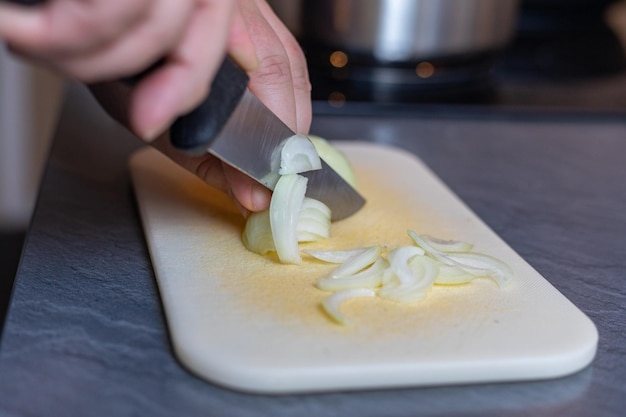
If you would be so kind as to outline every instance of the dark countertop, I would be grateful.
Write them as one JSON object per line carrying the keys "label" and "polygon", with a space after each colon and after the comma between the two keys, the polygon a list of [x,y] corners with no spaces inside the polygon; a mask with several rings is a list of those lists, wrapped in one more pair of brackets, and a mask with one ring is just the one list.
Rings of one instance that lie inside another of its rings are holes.
{"label": "dark countertop", "polygon": [[510,245],[593,320],[601,333],[598,354],[591,366],[573,376],[545,381],[309,395],[269,396],[240,394],[200,380],[184,370],[173,355],[126,167],[127,156],[140,145],[102,114],[82,88],[70,86],[17,276],[0,349],[0,415],[5,416],[288,416],[445,416],[618,416],[626,406],[626,347],[624,311],[626,291],[626,118],[578,116],[566,113],[502,113],[492,110],[420,112],[372,117],[316,115],[313,132],[331,139],[361,139],[387,143],[418,154],[472,209]]}

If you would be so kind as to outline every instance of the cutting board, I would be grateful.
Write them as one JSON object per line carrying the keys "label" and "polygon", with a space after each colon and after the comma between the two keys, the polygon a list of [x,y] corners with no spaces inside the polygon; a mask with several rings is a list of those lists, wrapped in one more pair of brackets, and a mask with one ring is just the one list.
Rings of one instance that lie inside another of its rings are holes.
{"label": "cutting board", "polygon": [[152,149],[142,149],[131,158],[130,165],[135,192],[175,354],[190,371],[207,380],[233,389],[258,393],[288,393],[506,381],[552,378],[570,374],[588,365],[594,358],[599,334],[591,321],[493,232],[416,157],[398,149],[360,142],[336,143],[354,165],[359,189],[368,201],[365,207],[352,217],[333,224],[331,239],[308,247],[346,249],[382,244],[390,248],[410,244],[407,229],[445,239],[458,239],[474,242],[476,251],[488,253],[506,262],[514,272],[513,283],[501,289],[492,280],[479,278],[465,285],[436,286],[425,300],[408,305],[376,298],[351,300],[341,307],[350,324],[342,327],[326,317],[319,303],[329,294],[314,287],[315,280],[329,272],[333,267],[305,257],[302,265],[282,265],[273,257],[263,257],[244,250],[240,237],[245,223],[230,200]]}

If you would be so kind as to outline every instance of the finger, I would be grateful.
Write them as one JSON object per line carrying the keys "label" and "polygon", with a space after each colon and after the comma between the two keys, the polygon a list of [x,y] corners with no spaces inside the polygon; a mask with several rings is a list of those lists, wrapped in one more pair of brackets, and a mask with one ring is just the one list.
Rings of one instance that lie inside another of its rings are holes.
{"label": "finger", "polygon": [[127,33],[101,48],[85,53],[68,54],[53,61],[64,72],[82,81],[87,82],[99,81],[105,79],[114,79],[137,74],[161,58],[179,42],[192,18],[193,4],[188,1],[173,2],[169,1],[159,1],[148,16],[134,27],[129,29]]}
{"label": "finger", "polygon": [[266,105],[289,127],[295,131],[297,127],[297,122],[294,93],[292,85],[291,70],[288,56],[282,43],[277,35],[261,13],[255,0],[243,0],[241,4],[241,13],[255,46],[259,64],[259,69],[250,73],[249,89]]}
{"label": "finger", "polygon": [[209,154],[198,157],[189,156],[182,153],[171,145],[168,135],[163,135],[154,141],[152,145],[168,156],[175,162],[201,179],[210,186],[223,192],[231,197],[245,218],[249,212],[265,210],[269,207],[271,195],[270,191],[257,182],[234,168],[224,164],[217,158]]}
{"label": "finger", "polygon": [[142,138],[149,140],[155,137],[169,126],[175,118],[192,110],[207,96],[211,81],[224,57],[230,21],[233,11],[233,2],[218,0],[202,0],[193,12],[185,33],[178,44],[168,56],[164,65],[149,75],[136,86],[130,109],[130,117],[133,130]]}
{"label": "finger", "polygon": [[305,55],[296,39],[265,1],[259,1],[259,9],[282,43],[288,56],[295,102],[296,118],[297,123],[296,128],[296,133],[308,134],[312,119],[311,87]]}
{"label": "finger", "polygon": [[187,155],[174,148],[169,139],[169,135],[165,134],[160,136],[151,143],[152,146],[166,155],[176,163],[190,172],[197,176],[209,185],[225,193],[229,193],[229,186],[224,174],[222,162],[217,158],[212,155],[208,154],[196,157]]}
{"label": "finger", "polygon": [[270,190],[240,171],[228,165],[224,165],[223,171],[229,187],[231,191],[232,197],[238,201],[242,207],[249,211],[254,212],[261,211],[269,208],[271,198],[271,194]]}
{"label": "finger", "polygon": [[106,2],[93,2],[66,0],[55,0],[38,7],[21,7],[8,4],[0,4],[0,38],[4,38],[14,49],[37,55],[58,55],[82,53],[98,48],[116,38],[143,19],[149,11],[153,0],[140,0],[129,2],[122,0],[110,0]]}
{"label": "finger", "polygon": [[257,59],[255,47],[250,34],[238,7],[234,12],[234,14],[228,39],[227,49],[229,56],[235,60],[239,65],[243,69],[247,72],[251,72],[257,70],[259,64]]}

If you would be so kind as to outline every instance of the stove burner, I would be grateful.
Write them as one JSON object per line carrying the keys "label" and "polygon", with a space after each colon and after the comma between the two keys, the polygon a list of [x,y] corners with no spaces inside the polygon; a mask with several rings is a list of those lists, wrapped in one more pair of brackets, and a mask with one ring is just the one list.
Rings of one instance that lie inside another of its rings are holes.
{"label": "stove burner", "polygon": [[312,95],[314,100],[327,100],[330,105],[339,107],[347,101],[373,101],[381,103],[458,102],[487,102],[491,100],[493,89],[491,73],[496,57],[494,53],[476,54],[412,62],[392,63],[384,63],[376,60],[373,56],[317,47],[305,47],[310,75],[313,87]]}

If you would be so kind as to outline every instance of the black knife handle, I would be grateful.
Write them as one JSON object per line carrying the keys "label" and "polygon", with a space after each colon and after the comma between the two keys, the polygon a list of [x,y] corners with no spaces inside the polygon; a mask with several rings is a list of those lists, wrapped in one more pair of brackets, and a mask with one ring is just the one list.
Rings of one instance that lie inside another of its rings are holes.
{"label": "black knife handle", "polygon": [[[246,73],[230,58],[226,57],[219,68],[212,82],[209,94],[195,109],[175,120],[170,129],[170,141],[174,147],[192,155],[199,155],[203,154],[228,120],[231,114],[239,102],[247,87],[249,79]],[[163,64],[163,59],[136,75],[124,78],[123,82],[133,85]],[[24,5],[31,6],[42,4],[46,0],[2,0]]]}
{"label": "black knife handle", "polygon": [[[176,119],[170,128],[170,142],[176,148],[191,155],[201,155],[206,153],[208,147],[224,126],[247,88],[249,77],[228,55],[222,62],[212,82],[208,96],[192,111]],[[162,65],[164,61],[160,60],[139,74],[124,78],[123,82],[132,85],[136,84],[144,77]]]}
{"label": "black knife handle", "polygon": [[3,0],[3,1],[20,4],[23,5],[31,6],[32,5],[36,5],[40,4],[44,2],[44,0]]}
{"label": "black knife handle", "polygon": [[226,57],[219,68],[214,78],[208,95],[199,106],[187,114],[180,117],[174,122],[170,129],[170,140],[173,146],[191,155],[199,155],[204,154],[211,143],[224,126],[246,90],[249,79],[246,73],[230,58]]}
{"label": "black knife handle", "polygon": [[[249,79],[247,75],[228,55],[222,62],[212,82],[208,96],[192,111],[176,119],[170,128],[169,134],[171,144],[176,148],[191,155],[201,155],[205,153],[213,140],[219,133],[228,120],[233,111],[239,102],[247,87]],[[162,65],[164,61],[160,60],[139,74],[124,78],[123,82],[132,85],[136,84],[144,77]]]}

